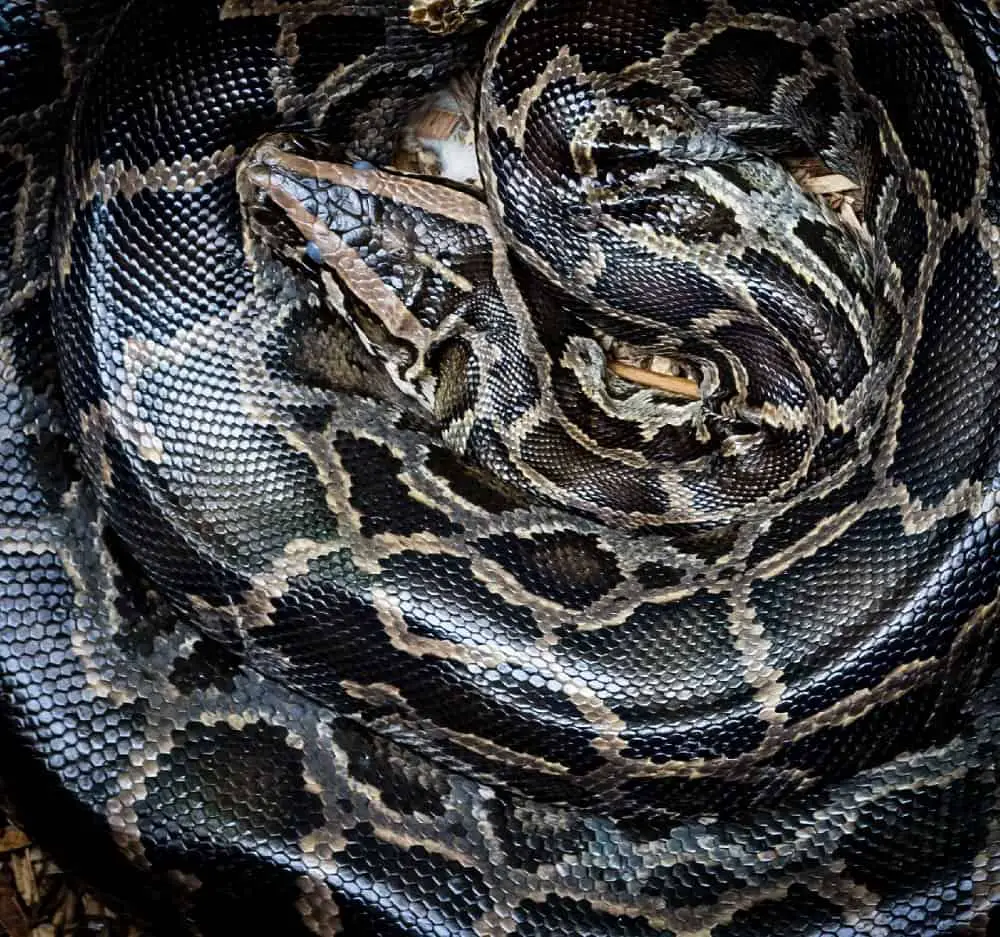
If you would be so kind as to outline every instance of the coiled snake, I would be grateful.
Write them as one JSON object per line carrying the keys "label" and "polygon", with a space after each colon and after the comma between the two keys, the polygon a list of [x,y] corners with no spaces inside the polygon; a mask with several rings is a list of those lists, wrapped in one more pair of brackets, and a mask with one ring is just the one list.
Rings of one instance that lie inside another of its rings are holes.
{"label": "coiled snake", "polygon": [[[983,935],[1000,933],[997,628],[1000,522],[1000,18],[989,0],[568,0],[363,2],[8,0],[0,5],[0,368],[4,391],[0,443],[0,773],[26,825],[101,886],[124,892],[165,933],[564,935]],[[427,92],[462,71],[479,71],[477,143],[483,190],[384,169],[404,117]],[[789,177],[791,156],[815,157],[860,183],[865,231],[848,227]],[[629,381],[608,362],[658,359],[699,386],[696,401]]]}

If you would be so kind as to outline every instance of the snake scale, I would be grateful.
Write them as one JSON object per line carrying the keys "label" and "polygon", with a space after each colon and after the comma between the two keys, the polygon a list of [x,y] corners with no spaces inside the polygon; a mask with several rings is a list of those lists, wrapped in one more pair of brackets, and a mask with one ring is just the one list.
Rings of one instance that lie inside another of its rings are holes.
{"label": "snake scale", "polygon": [[[1000,539],[1000,16],[991,0],[82,0],[4,0],[0,5],[0,777],[24,824],[67,865],[130,903],[162,934],[772,937],[994,937],[1000,933],[1000,685],[996,674]],[[398,130],[428,93],[463,75],[477,80],[478,188],[390,168]],[[789,176],[790,158],[810,157],[860,183],[862,227],[850,226]],[[698,399],[682,399],[614,371],[612,358],[648,372],[656,361],[698,385]]]}

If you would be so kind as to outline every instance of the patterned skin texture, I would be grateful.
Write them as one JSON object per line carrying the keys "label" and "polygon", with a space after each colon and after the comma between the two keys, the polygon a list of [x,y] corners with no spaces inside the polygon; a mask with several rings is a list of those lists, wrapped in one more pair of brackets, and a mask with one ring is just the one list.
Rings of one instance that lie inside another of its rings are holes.
{"label": "patterned skin texture", "polygon": [[[378,2],[6,0],[0,4],[0,700],[1,780],[31,830],[99,885],[126,895],[163,933],[676,937],[994,935],[999,913],[997,638],[1000,521],[999,19],[985,0],[573,2]],[[477,137],[483,192],[380,169],[413,102],[461,70],[481,67]],[[866,233],[850,231],[788,180],[779,159],[816,154],[863,185]],[[683,402],[611,375],[607,356],[664,355],[700,382],[700,400]]]}

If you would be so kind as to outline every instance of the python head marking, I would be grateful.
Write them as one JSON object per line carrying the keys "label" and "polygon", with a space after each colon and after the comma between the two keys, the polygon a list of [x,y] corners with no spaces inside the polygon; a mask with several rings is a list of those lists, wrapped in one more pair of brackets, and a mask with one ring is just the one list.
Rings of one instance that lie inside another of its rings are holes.
{"label": "python head marking", "polygon": [[489,215],[483,203],[469,193],[398,172],[324,160],[312,140],[289,134],[275,134],[262,139],[245,155],[236,174],[247,233],[267,246],[275,255],[306,272],[335,313],[349,323],[365,347],[384,363],[388,375],[399,388],[433,410],[438,382],[427,357],[463,325],[463,313],[474,290],[474,277],[490,260]]}

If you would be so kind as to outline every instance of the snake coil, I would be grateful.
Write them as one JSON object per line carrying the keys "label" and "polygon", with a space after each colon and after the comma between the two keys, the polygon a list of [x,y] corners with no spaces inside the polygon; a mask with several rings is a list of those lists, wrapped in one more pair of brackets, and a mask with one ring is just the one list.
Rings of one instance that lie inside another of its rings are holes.
{"label": "snake coil", "polygon": [[[994,935],[1000,925],[1000,703],[996,673],[1000,537],[1000,18],[988,0],[309,0],[3,0],[0,5],[0,683],[1,778],[24,823],[68,863],[133,903],[163,933],[669,937]],[[390,168],[398,129],[427,93],[475,72],[480,189]],[[860,183],[863,228],[851,226],[791,178],[788,160],[811,157]],[[693,400],[626,379],[610,360],[661,367],[698,386]]]}

